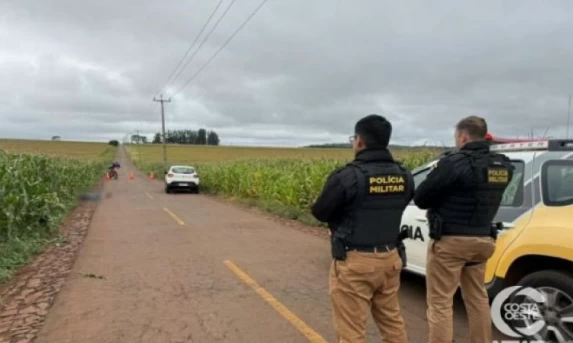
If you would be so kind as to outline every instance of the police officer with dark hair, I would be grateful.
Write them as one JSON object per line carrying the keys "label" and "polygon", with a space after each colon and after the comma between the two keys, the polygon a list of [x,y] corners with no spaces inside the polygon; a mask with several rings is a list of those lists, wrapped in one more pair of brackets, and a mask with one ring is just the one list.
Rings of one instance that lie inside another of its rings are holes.
{"label": "police officer with dark hair", "polygon": [[488,296],[484,285],[485,279],[485,263],[494,254],[497,229],[492,222],[497,213],[504,192],[513,177],[513,167],[506,155],[490,152],[490,143],[486,141],[487,125],[484,119],[476,116],[471,116],[461,120],[456,126],[455,137],[457,150],[441,158],[433,169],[415,191],[414,203],[421,209],[428,209],[427,215],[430,229],[430,240],[427,255],[426,271],[429,336],[429,343],[453,342],[452,304],[455,292],[460,285],[469,320],[469,343],[492,343],[491,319]]}
{"label": "police officer with dark hair", "polygon": [[356,122],[355,135],[351,137],[356,154],[354,161],[334,171],[328,178],[323,190],[312,207],[312,214],[320,221],[328,223],[331,231],[333,262],[330,269],[329,292],[332,300],[336,331],[340,342],[351,343],[360,343],[365,341],[367,314],[371,313],[384,341],[388,343],[406,343],[407,339],[404,322],[400,310],[398,295],[401,270],[405,263],[401,259],[405,254],[400,255],[398,248],[402,248],[400,227],[403,211],[414,196],[414,181],[410,171],[394,160],[388,149],[392,126],[383,116],[369,115]]}

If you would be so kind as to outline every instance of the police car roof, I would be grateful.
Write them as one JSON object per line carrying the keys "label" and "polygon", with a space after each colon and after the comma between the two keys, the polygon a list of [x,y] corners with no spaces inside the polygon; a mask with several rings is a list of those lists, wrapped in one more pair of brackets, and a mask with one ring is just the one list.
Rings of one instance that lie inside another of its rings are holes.
{"label": "police car roof", "polygon": [[540,150],[551,151],[573,151],[573,140],[565,139],[547,139],[525,140],[519,140],[515,142],[504,142],[502,143],[494,139],[493,143],[490,148],[493,151],[499,152],[522,151],[536,151]]}

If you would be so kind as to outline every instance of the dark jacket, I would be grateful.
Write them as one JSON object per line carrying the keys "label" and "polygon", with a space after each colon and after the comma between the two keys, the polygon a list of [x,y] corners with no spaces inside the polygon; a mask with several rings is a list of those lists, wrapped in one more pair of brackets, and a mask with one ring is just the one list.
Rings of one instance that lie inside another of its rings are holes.
{"label": "dark jacket", "polygon": [[[312,215],[319,221],[329,223],[330,228],[334,227],[341,219],[341,211],[345,206],[353,201],[357,193],[357,180],[354,172],[350,166],[344,166],[335,170],[329,175],[321,193],[311,208]],[[395,162],[391,154],[388,149],[372,150],[365,149],[357,153],[354,160],[367,163],[386,162]],[[414,195],[413,191],[413,187],[411,187],[410,199]]]}
{"label": "dark jacket", "polygon": [[[414,197],[414,202],[420,209],[430,209],[429,213],[438,215],[444,221],[444,232],[449,229],[452,234],[468,234],[484,235],[489,234],[489,228],[492,220],[499,207],[505,189],[511,180],[513,173],[513,167],[506,155],[492,153],[488,141],[467,143],[457,152],[448,155],[441,158],[425,180],[417,187]],[[509,170],[508,182],[504,184],[488,184],[487,175],[487,169],[496,167],[495,163]],[[467,154],[474,156],[473,163],[471,158]]]}

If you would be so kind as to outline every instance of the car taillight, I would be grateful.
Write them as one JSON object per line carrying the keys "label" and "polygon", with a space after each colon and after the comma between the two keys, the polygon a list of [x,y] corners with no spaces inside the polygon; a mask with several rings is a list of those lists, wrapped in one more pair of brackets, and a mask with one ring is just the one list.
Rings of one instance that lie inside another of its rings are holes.
{"label": "car taillight", "polygon": [[172,177],[175,175],[171,173],[170,172],[167,176],[171,178]]}

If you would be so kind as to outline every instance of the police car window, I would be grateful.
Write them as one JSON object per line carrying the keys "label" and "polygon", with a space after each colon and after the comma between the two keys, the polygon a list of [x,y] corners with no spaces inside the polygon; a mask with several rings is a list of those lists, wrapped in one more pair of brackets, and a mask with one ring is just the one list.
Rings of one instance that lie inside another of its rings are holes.
{"label": "police car window", "polygon": [[543,181],[543,198],[545,204],[552,206],[561,206],[573,204],[573,161],[557,160],[559,161],[549,161],[544,167],[542,179]]}
{"label": "police car window", "polygon": [[524,176],[524,163],[521,161],[511,161],[512,165],[515,167],[512,179],[506,189],[502,198],[501,206],[518,207],[522,205],[523,201],[523,192],[524,184],[523,180]]}
{"label": "police car window", "polygon": [[425,179],[432,169],[433,168],[428,168],[426,169],[421,171],[413,176],[415,186],[416,189],[420,183],[425,180]]}

